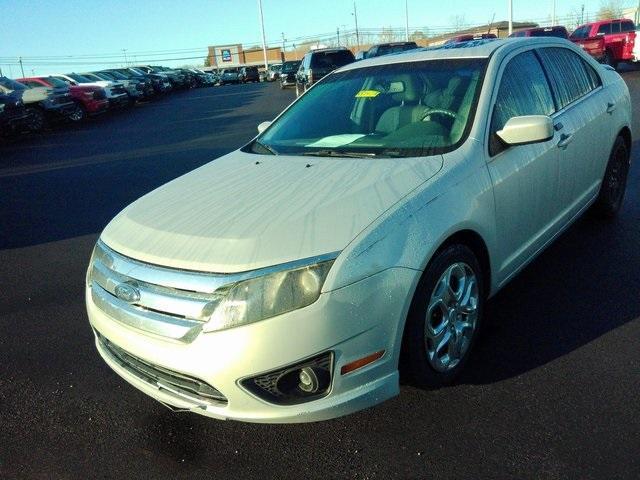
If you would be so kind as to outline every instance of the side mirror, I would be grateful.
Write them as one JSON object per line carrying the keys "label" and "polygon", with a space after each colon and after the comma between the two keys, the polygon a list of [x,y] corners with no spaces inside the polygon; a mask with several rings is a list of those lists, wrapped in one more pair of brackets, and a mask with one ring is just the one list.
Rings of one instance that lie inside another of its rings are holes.
{"label": "side mirror", "polygon": [[513,117],[507,121],[503,129],[496,132],[497,136],[508,145],[518,145],[535,143],[547,141],[554,136],[553,120],[548,116],[544,115],[528,115],[524,116]]}
{"label": "side mirror", "polygon": [[261,123],[260,123],[257,128],[257,129],[260,135],[263,131],[264,131],[271,125],[272,121],[266,121]]}

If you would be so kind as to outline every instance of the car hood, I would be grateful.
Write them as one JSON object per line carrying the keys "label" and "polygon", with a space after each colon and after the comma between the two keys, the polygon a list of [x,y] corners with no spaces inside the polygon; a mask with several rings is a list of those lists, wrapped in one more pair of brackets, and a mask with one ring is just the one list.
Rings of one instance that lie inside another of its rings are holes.
{"label": "car hood", "polygon": [[250,270],[341,250],[379,216],[411,191],[436,174],[442,167],[442,156],[389,159],[276,156],[257,155],[236,151],[172,181],[144,196],[126,208],[107,225],[100,238],[109,246],[124,255],[149,263],[176,268],[209,272],[229,273]]}
{"label": "car hood", "polygon": [[34,103],[46,100],[53,91],[53,89],[46,87],[34,87],[22,91],[22,99],[24,103]]}

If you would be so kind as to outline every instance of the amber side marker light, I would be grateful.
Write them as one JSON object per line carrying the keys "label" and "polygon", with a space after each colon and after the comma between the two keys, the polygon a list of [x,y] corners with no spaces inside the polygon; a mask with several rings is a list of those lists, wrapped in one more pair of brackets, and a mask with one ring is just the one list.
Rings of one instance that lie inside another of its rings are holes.
{"label": "amber side marker light", "polygon": [[360,359],[356,360],[341,367],[341,374],[344,375],[354,371],[367,365],[381,358],[384,354],[386,350],[381,350],[381,351],[374,353]]}

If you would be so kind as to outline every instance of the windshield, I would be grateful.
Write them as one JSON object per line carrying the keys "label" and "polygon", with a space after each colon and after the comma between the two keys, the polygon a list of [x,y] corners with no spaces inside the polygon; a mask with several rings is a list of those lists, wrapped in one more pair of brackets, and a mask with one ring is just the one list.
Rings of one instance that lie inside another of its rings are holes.
{"label": "windshield", "polygon": [[382,45],[378,47],[377,55],[380,56],[400,52],[417,48],[417,45],[413,44],[401,44],[399,45]]}
{"label": "windshield", "polygon": [[54,77],[48,77],[47,76],[46,81],[54,87],[59,87],[57,88],[63,87],[68,88],[68,84],[65,82],[61,80]]}
{"label": "windshield", "polygon": [[130,70],[134,75],[139,76],[143,76],[144,74],[145,73],[140,70],[135,68],[129,68],[129,72]]}
{"label": "windshield", "polygon": [[291,73],[295,72],[299,69],[300,61],[296,61],[292,62],[286,62],[282,67],[282,73]]}
{"label": "windshield", "polygon": [[[100,79],[108,81],[112,81],[114,80],[113,76],[110,75],[104,72],[97,72],[93,74],[92,75],[99,78]],[[86,73],[85,76],[88,76]]]}
{"label": "windshield", "polygon": [[69,74],[68,77],[69,77],[76,81],[80,83],[93,83],[92,80],[89,79],[81,75],[77,74]]}
{"label": "windshield", "polygon": [[127,79],[127,77],[120,73],[116,71],[111,71],[109,72],[100,72],[117,80]]}
{"label": "windshield", "polygon": [[1,85],[7,89],[12,90],[26,90],[28,87],[18,82],[5,77],[0,77],[0,85]]}
{"label": "windshield", "polygon": [[291,106],[288,110],[248,147],[255,153],[336,155],[387,156],[423,156],[450,150],[460,142],[468,129],[475,107],[487,59],[448,59],[385,65],[351,70],[330,75],[318,83]]}

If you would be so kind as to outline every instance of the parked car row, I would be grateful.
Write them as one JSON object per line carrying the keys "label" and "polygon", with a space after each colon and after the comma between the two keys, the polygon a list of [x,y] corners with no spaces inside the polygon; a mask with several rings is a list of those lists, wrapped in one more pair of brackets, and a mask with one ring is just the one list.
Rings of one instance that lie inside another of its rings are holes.
{"label": "parked car row", "polygon": [[219,81],[217,75],[192,68],[170,68],[158,66],[140,66],[108,69],[90,72],[59,74],[11,79],[0,76],[0,136],[29,132],[39,132],[54,122],[64,122],[77,123],[92,115],[103,113],[111,109],[132,105],[139,101],[151,98],[175,90],[216,85]]}
{"label": "parked car row", "polygon": [[603,20],[589,23],[579,26],[570,35],[565,26],[558,26],[531,28],[512,33],[510,37],[539,37],[543,36],[565,38],[577,44],[589,54],[601,62],[616,68],[620,62],[637,62],[640,58],[640,53],[636,44],[636,26],[632,20],[624,19]]}

